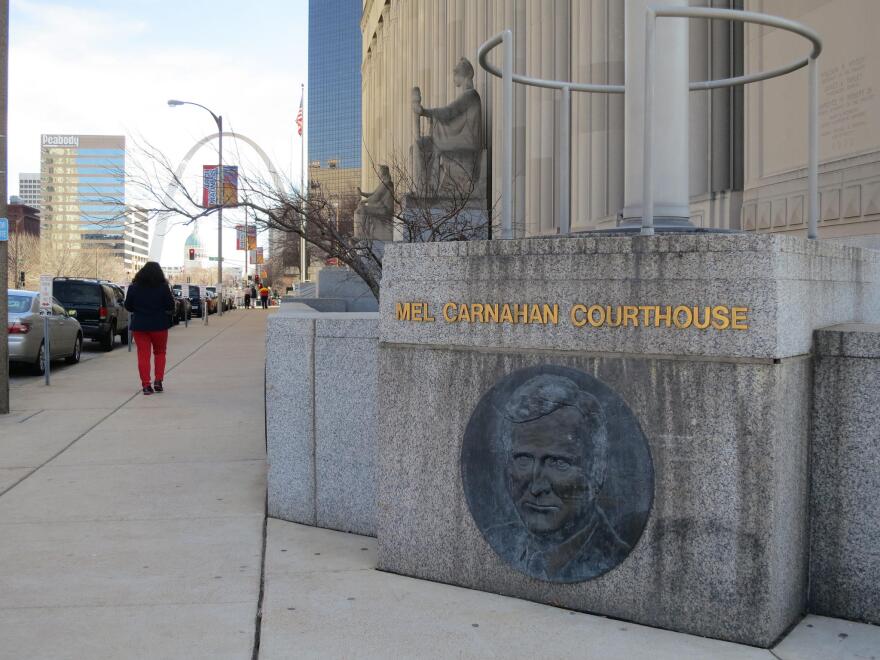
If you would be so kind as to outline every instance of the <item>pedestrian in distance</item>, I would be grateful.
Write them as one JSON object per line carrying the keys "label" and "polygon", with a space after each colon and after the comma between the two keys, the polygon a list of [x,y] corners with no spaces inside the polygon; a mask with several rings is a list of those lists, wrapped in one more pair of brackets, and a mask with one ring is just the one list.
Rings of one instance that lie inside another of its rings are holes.
{"label": "pedestrian in distance", "polygon": [[268,309],[269,289],[264,284],[259,291],[261,303],[263,309]]}
{"label": "pedestrian in distance", "polygon": [[248,309],[250,308],[251,300],[251,295],[249,290],[246,290],[244,294],[244,300],[245,308]]}
{"label": "pedestrian in distance", "polygon": [[[166,361],[167,338],[175,304],[170,287],[158,262],[149,261],[139,270],[128,289],[125,301],[125,308],[132,314],[131,323],[132,333],[137,349],[138,367],[143,394],[148,395],[165,390],[163,384]],[[154,361],[154,379],[151,383],[151,353]]]}
{"label": "pedestrian in distance", "polygon": [[255,285],[251,285],[250,291],[251,293],[251,298],[254,304],[254,308],[258,307],[257,306],[257,303],[258,293],[256,288]]}

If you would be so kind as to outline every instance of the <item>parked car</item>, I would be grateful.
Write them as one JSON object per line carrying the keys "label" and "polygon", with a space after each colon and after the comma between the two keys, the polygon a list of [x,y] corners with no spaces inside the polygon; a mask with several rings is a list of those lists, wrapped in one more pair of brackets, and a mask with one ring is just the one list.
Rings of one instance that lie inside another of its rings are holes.
{"label": "parked car", "polygon": [[99,342],[104,350],[109,351],[113,349],[115,337],[119,336],[123,345],[128,343],[129,312],[124,308],[125,294],[120,286],[102,280],[82,278],[55,277],[53,283],[53,293],[68,313],[75,316],[81,326],[84,337]]}
{"label": "parked car", "polygon": [[213,314],[217,312],[219,306],[218,301],[217,294],[210,291],[206,291],[206,297],[208,304],[208,315]]}
{"label": "parked car", "polygon": [[228,288],[223,290],[223,300],[220,302],[216,286],[206,286],[206,290],[216,299],[219,308],[221,302],[223,311],[228,311],[234,308],[234,297]]}
{"label": "parked car", "polygon": [[[9,361],[30,364],[37,373],[41,374],[45,373],[45,347],[44,324],[39,308],[39,295],[34,291],[8,290],[8,339]],[[83,339],[83,333],[80,323],[68,313],[57,299],[53,299],[53,303],[49,315],[49,343],[51,360],[63,358],[70,364],[80,362]]]}
{"label": "parked car", "polygon": [[171,291],[177,291],[183,296],[189,299],[191,307],[191,316],[202,316],[203,299],[206,293],[201,285],[187,284],[174,284]]}
{"label": "parked car", "polygon": [[192,318],[192,304],[189,298],[183,295],[182,291],[178,288],[172,290],[175,300],[175,312],[173,321],[176,326],[187,318]]}

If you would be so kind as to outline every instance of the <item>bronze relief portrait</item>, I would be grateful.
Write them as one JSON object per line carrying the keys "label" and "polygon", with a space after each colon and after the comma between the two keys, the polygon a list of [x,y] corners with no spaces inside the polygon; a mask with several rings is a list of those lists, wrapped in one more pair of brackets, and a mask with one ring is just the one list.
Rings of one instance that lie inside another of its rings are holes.
{"label": "bronze relief portrait", "polygon": [[647,521],[653,498],[653,467],[648,444],[631,409],[611,388],[584,372],[566,367],[544,365],[517,370],[502,379],[480,400],[466,428],[461,457],[462,478],[469,509],[485,540],[506,563],[531,577],[552,582],[580,582],[600,576],[622,563],[637,543]]}

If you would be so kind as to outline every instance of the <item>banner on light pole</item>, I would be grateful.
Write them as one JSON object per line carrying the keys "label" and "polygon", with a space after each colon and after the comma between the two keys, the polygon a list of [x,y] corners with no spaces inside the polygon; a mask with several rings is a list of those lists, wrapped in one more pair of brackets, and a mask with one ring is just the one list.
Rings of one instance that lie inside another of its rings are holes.
{"label": "banner on light pole", "polygon": [[252,225],[247,226],[247,237],[245,237],[245,225],[236,225],[236,250],[254,250],[256,247],[256,227]]}
{"label": "banner on light pole", "polygon": [[[222,203],[224,207],[238,206],[238,167],[223,165]],[[208,208],[219,206],[218,197],[217,165],[203,165],[203,207]]]}

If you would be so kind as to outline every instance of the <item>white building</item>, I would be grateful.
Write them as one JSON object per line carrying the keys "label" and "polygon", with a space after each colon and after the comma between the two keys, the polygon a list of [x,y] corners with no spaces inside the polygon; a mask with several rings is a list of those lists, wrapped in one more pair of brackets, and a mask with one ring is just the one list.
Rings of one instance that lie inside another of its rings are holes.
{"label": "white building", "polygon": [[124,241],[123,260],[126,272],[133,276],[149,259],[149,229],[146,215],[140,211],[135,211],[129,215],[123,231]]}
{"label": "white building", "polygon": [[19,195],[22,203],[33,208],[41,209],[42,196],[41,189],[41,173],[19,173]]}

